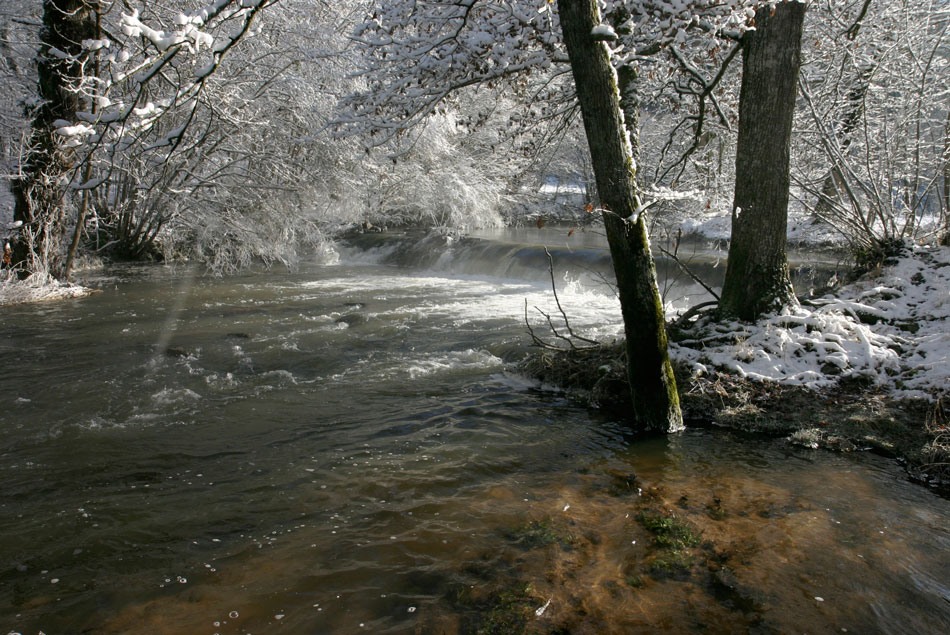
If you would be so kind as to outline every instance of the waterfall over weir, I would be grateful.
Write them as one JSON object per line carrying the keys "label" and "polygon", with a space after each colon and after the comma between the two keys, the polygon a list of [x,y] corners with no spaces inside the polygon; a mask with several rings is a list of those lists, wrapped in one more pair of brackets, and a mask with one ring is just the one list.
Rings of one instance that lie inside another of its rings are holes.
{"label": "waterfall over weir", "polygon": [[[611,293],[614,276],[610,255],[601,229],[581,229],[566,227],[547,227],[543,229],[523,228],[492,230],[478,230],[461,237],[434,232],[367,233],[349,237],[343,244],[348,248],[346,257],[404,268],[468,276],[550,283],[549,263],[553,263],[555,280],[558,285],[569,284],[579,285],[587,289]],[[713,299],[704,288],[693,280],[683,267],[713,289],[721,288],[726,266],[726,248],[717,241],[695,241],[665,245],[668,251],[676,253],[679,264],[654,246],[658,285],[666,303],[680,309]],[[791,252],[789,270],[798,292],[825,285],[841,266],[841,261],[807,252]]]}
{"label": "waterfall over weir", "polygon": [[345,243],[364,253],[364,257],[373,257],[380,263],[412,269],[436,271],[454,274],[516,280],[537,281],[549,279],[547,249],[555,263],[556,273],[593,280],[612,274],[609,254],[604,247],[582,245],[575,247],[557,243],[548,245],[487,239],[473,236],[453,237],[434,232],[420,235],[411,232],[406,234],[364,234],[350,238]]}

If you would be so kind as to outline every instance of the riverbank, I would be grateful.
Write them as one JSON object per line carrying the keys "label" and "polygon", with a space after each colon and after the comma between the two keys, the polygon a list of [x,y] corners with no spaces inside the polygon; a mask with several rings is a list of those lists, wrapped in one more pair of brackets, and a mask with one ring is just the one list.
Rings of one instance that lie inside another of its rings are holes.
{"label": "riverbank", "polygon": [[[719,323],[708,317],[671,329],[671,354],[675,362],[684,415],[688,425],[722,427],[754,434],[784,437],[798,446],[844,451],[872,450],[901,460],[912,478],[946,493],[950,492],[950,436],[947,392],[950,385],[950,249],[943,247],[914,249],[823,297],[803,299],[801,306],[766,318],[755,324]],[[628,412],[629,402],[622,348],[616,342],[596,348],[567,351],[542,351],[521,365],[523,372],[593,406],[620,413]]]}
{"label": "riverbank", "polygon": [[0,306],[29,303],[51,301],[82,297],[96,292],[96,290],[72,283],[59,281],[48,275],[34,274],[24,280],[19,280],[9,271],[3,271],[0,275]]}
{"label": "riverbank", "polygon": [[[796,446],[840,452],[871,451],[901,461],[911,478],[939,491],[944,495],[950,494],[950,433],[947,426],[949,418],[944,402],[921,399],[898,399],[881,387],[859,380],[844,380],[832,387],[817,391],[772,381],[756,381],[721,370],[696,377],[687,364],[677,361],[675,367],[686,426],[729,429],[754,436],[783,437]],[[617,415],[630,411],[628,387],[624,373],[622,347],[616,342],[597,349],[539,353],[522,364],[521,370],[546,385],[564,391],[570,398]]]}

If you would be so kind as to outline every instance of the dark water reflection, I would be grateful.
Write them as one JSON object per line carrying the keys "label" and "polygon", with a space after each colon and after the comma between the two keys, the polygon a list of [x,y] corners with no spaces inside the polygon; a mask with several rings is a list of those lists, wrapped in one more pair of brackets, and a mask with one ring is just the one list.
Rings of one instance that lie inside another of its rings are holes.
{"label": "dark water reflection", "polygon": [[[544,282],[396,269],[362,259],[360,263],[306,266],[296,273],[273,272],[210,280],[183,269],[122,270],[97,278],[102,294],[56,304],[0,308],[0,352],[7,368],[0,393],[0,628],[23,633],[251,633],[472,632],[485,628],[510,588],[519,588],[520,630],[589,633],[663,631],[944,632],[950,628],[950,503],[908,483],[894,463],[868,456],[837,456],[695,430],[669,439],[634,441],[618,422],[600,418],[506,373],[506,363],[524,354],[523,301],[551,310]],[[681,518],[701,537],[688,568],[671,578],[649,573],[654,541],[638,518],[646,512]],[[601,338],[618,331],[615,300],[605,293],[567,280],[561,297],[578,327]],[[572,537],[527,549],[516,530],[533,521]],[[617,476],[636,473],[630,491],[617,491]]]}

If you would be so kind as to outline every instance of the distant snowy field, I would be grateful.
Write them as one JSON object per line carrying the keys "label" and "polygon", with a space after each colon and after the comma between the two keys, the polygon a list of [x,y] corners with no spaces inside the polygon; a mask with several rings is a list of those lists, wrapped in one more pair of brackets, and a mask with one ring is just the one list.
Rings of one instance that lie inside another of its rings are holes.
{"label": "distant snowy field", "polygon": [[[787,239],[791,245],[839,246],[844,247],[846,243],[845,237],[827,224],[817,220],[811,214],[790,212],[788,219]],[[712,215],[701,219],[687,219],[678,223],[678,228],[682,230],[684,234],[696,234],[714,240],[728,241],[731,234],[731,217],[727,215]]]}

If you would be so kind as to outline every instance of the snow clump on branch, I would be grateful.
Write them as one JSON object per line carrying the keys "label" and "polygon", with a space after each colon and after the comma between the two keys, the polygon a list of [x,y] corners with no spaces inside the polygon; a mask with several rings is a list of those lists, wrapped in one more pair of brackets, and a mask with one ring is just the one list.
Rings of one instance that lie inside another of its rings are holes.
{"label": "snow clump on branch", "polygon": [[[550,0],[471,0],[465,3],[447,0],[381,0],[366,21],[354,30],[352,37],[361,56],[363,67],[357,75],[365,81],[365,87],[345,98],[345,109],[335,123],[344,134],[370,134],[378,146],[426,119],[457,92],[476,86],[494,87],[499,84],[522,93],[526,106],[546,101],[558,102],[571,94],[574,86],[562,86],[568,60],[561,37],[557,12],[550,10]],[[601,3],[605,23],[596,28],[593,36],[616,39],[625,54],[612,57],[616,66],[633,63],[645,55],[653,55],[669,47],[687,48],[686,32],[696,33],[699,40],[709,40],[705,46],[694,47],[698,53],[714,47],[716,39],[734,37],[751,28],[756,6],[774,4],[774,1],[732,0],[608,0]],[[532,78],[536,90],[522,89],[528,78]]]}

